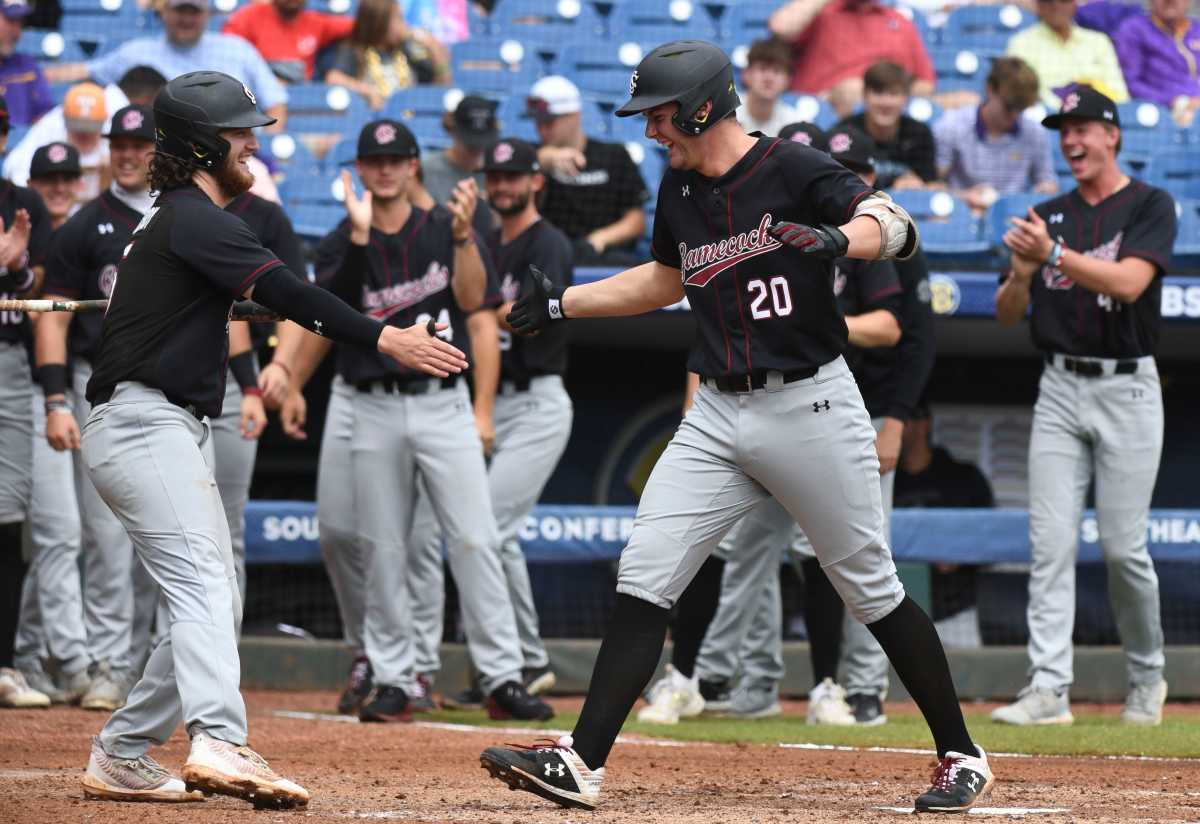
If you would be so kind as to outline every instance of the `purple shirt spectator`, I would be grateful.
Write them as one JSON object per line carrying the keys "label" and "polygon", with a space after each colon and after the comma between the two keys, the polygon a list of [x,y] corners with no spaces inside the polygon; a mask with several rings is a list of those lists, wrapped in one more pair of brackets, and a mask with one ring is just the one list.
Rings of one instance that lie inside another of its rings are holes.
{"label": "purple shirt spectator", "polygon": [[1179,98],[1200,98],[1200,76],[1197,71],[1200,60],[1200,22],[1183,18],[1173,25],[1168,25],[1156,16],[1138,14],[1125,19],[1112,38],[1121,68],[1131,97],[1156,102],[1169,107]]}
{"label": "purple shirt spectator", "polygon": [[938,165],[951,189],[969,189],[979,184],[989,184],[1000,194],[1026,192],[1040,184],[1049,184],[1056,180],[1048,140],[1044,130],[1035,122],[1023,117],[1018,118],[1010,131],[999,137],[989,137],[977,108],[964,107],[946,111],[933,127]]}
{"label": "purple shirt spectator", "polygon": [[14,52],[23,30],[23,22],[32,10],[26,0],[5,0],[0,6],[0,93],[6,98],[11,126],[27,126],[55,106],[48,83],[42,71],[33,57]]}

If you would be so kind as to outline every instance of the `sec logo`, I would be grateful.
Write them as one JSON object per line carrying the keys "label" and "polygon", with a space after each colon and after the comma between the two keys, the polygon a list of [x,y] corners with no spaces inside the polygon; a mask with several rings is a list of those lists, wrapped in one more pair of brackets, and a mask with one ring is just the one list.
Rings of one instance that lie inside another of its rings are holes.
{"label": "sec logo", "polygon": [[953,279],[946,276],[934,274],[929,278],[930,302],[934,313],[941,315],[951,315],[956,313],[961,303],[961,291],[959,286]]}

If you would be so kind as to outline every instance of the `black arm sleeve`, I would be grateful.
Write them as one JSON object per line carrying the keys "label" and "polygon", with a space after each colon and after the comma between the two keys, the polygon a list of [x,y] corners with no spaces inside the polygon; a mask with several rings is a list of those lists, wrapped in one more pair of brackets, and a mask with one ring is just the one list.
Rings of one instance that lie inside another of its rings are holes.
{"label": "black arm sleeve", "polygon": [[374,351],[384,327],[382,323],[359,313],[327,291],[304,281],[286,269],[279,268],[266,273],[256,282],[253,293],[255,300],[284,315],[294,322],[319,335],[326,336],[338,342],[353,344]]}
{"label": "black arm sleeve", "polygon": [[893,396],[885,414],[906,422],[922,396],[936,357],[932,310],[929,298],[928,265],[921,248],[915,254],[907,260],[894,262],[899,275],[903,292],[903,303],[901,317],[902,338],[897,347],[896,373],[898,377]]}
{"label": "black arm sleeve", "polygon": [[368,265],[366,246],[347,243],[345,253],[327,288],[334,295],[344,302],[356,309],[360,309],[363,275]]}

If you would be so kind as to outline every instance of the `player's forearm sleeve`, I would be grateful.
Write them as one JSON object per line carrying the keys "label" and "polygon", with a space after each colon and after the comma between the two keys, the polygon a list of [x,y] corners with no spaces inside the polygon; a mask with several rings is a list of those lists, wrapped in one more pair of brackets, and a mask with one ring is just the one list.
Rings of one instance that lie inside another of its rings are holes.
{"label": "player's forearm sleeve", "polygon": [[928,293],[928,267],[922,251],[913,257],[895,264],[905,289],[901,316],[902,338],[897,348],[896,370],[898,375],[893,396],[885,416],[907,421],[920,400],[934,365],[936,354],[932,308],[926,297]]}
{"label": "player's forearm sleeve", "polygon": [[378,340],[384,328],[382,323],[361,314],[327,291],[303,281],[289,270],[280,268],[266,274],[257,281],[254,288],[254,299],[282,314],[307,330],[339,342],[353,344],[372,350],[377,348]]}
{"label": "player's forearm sleeve", "polygon": [[340,264],[328,284],[329,291],[351,306],[358,308],[364,273],[368,265],[366,246],[349,243]]}

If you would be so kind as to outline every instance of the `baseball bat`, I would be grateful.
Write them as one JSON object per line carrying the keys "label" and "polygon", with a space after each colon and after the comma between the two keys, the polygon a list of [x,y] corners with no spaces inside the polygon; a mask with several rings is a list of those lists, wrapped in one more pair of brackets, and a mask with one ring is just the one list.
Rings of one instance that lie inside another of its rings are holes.
{"label": "baseball bat", "polygon": [[[82,312],[103,311],[107,309],[108,301],[103,299],[74,301],[68,300],[33,299],[22,300],[17,299],[0,300],[0,311],[37,312]],[[238,301],[233,304],[231,319],[241,321],[276,321],[284,319],[279,313],[252,301]]]}

